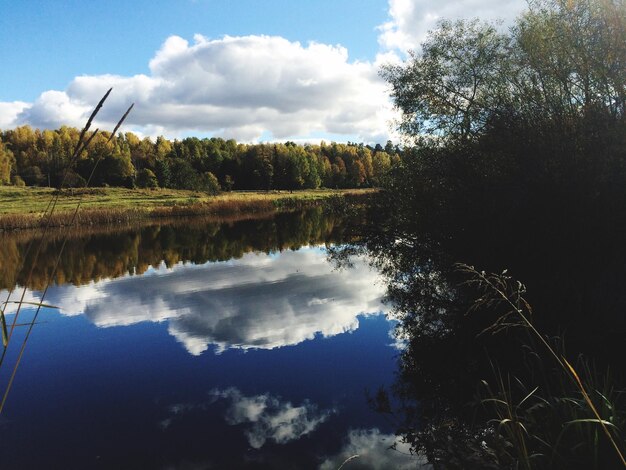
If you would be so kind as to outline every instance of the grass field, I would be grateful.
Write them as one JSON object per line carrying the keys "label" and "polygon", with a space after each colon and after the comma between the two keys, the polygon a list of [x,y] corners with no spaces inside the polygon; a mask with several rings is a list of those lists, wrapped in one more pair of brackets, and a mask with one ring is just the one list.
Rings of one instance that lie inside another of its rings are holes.
{"label": "grass field", "polygon": [[42,216],[51,201],[58,196],[51,225],[56,226],[70,223],[72,214],[79,203],[81,204],[77,223],[98,224],[114,223],[125,220],[160,217],[203,215],[221,215],[268,212],[284,209],[292,209],[320,203],[334,198],[355,197],[364,197],[376,191],[371,189],[351,190],[306,190],[290,192],[286,191],[252,191],[223,193],[215,196],[195,191],[163,189],[152,190],[142,189],[108,188],[92,188],[57,191],[47,188],[0,186],[0,230],[40,227]]}

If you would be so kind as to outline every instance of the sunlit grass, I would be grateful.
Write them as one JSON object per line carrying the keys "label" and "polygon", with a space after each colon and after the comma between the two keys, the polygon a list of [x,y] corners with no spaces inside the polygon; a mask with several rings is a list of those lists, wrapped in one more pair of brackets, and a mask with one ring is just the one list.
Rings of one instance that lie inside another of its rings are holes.
{"label": "sunlit grass", "polygon": [[[65,225],[69,223],[72,213],[80,201],[81,207],[78,223],[99,224],[154,217],[205,215],[221,215],[265,212],[314,204],[330,198],[350,196],[363,196],[376,191],[371,189],[342,190],[260,191],[240,191],[223,193],[216,196],[197,191],[162,189],[89,188],[85,189],[64,190],[60,193],[51,225]],[[0,186],[0,229],[30,228],[37,227],[39,218],[44,212],[56,190],[49,188],[18,187]]]}

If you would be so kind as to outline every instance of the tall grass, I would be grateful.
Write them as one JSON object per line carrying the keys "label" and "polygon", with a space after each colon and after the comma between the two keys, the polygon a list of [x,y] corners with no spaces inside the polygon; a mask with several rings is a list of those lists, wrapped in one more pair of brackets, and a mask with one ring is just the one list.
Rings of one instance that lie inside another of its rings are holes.
{"label": "tall grass", "polygon": [[580,357],[574,363],[566,358],[562,341],[558,338],[546,338],[535,326],[532,319],[532,308],[524,297],[525,287],[506,274],[488,274],[466,265],[459,265],[459,270],[469,276],[468,284],[476,286],[482,294],[473,308],[487,306],[491,308],[504,307],[503,314],[485,331],[494,333],[514,327],[523,327],[528,334],[525,344],[528,359],[537,382],[528,386],[523,379],[505,374],[495,368],[496,386],[492,387],[483,380],[484,398],[480,401],[497,416],[491,421],[495,429],[501,460],[512,462],[523,469],[544,468],[581,468],[580,464],[586,460],[585,468],[626,468],[624,432],[626,428],[626,410],[623,406],[623,392],[613,389],[610,373],[598,374],[586,358]]}

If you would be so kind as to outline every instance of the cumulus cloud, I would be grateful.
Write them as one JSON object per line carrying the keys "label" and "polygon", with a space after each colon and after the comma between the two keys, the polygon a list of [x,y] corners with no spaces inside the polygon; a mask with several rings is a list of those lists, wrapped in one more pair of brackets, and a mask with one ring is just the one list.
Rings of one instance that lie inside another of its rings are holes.
{"label": "cumulus cloud", "polygon": [[[377,428],[366,430],[362,429],[352,430],[348,433],[344,446],[339,453],[326,459],[320,466],[320,470],[330,470],[339,468],[347,460],[352,458],[346,468],[357,470],[376,470],[389,469],[406,470],[419,468],[425,470],[433,467],[427,465],[424,457],[410,454],[410,446],[396,439],[394,435],[381,433]],[[393,444],[394,448],[390,448]]]}
{"label": "cumulus cloud", "polygon": [[[8,315],[16,313],[21,299],[25,304],[20,309],[21,311],[32,307],[32,304],[40,303],[40,297],[35,293],[28,290],[24,291],[22,286],[16,286],[10,294],[8,290],[0,290],[0,307],[6,315]],[[24,294],[24,298],[22,299],[22,294]]]}
{"label": "cumulus cloud", "polygon": [[503,20],[504,25],[511,24],[513,20],[527,5],[526,0],[442,0],[435,2],[423,0],[389,0],[389,20],[380,26],[379,43],[386,49],[397,49],[403,52],[410,50],[417,50],[426,37],[428,32],[436,27],[438,21],[445,19],[455,20],[465,18],[478,18],[489,21]]}
{"label": "cumulus cloud", "polygon": [[80,76],[75,78],[64,91],[46,91],[33,103],[16,110],[8,110],[10,103],[1,103],[7,110],[1,113],[0,122],[7,124],[29,124],[42,128],[53,128],[65,124],[81,126],[95,104],[110,86],[114,91],[99,116],[99,125],[105,129],[113,126],[130,102],[136,102],[135,107],[127,122],[127,127],[145,134],[162,130],[171,136],[187,132],[205,132],[249,142],[268,134],[277,140],[322,133],[351,136],[367,141],[381,141],[389,136],[389,120],[392,113],[382,80],[378,76],[376,63],[349,61],[348,51],[344,47],[313,42],[304,45],[276,36],[246,36],[211,39],[196,34],[192,43],[178,36],[170,36],[150,61],[150,75],[121,76],[115,75]]}
{"label": "cumulus cloud", "polygon": [[0,130],[5,129],[13,128],[17,120],[17,116],[30,106],[28,103],[19,101],[14,101],[12,102],[0,102]]}
{"label": "cumulus cloud", "polygon": [[57,307],[62,314],[66,316],[74,316],[83,315],[89,304],[93,304],[99,301],[106,301],[107,296],[103,289],[103,285],[110,281],[105,280],[100,283],[92,281],[79,287],[68,284],[50,287],[48,298],[44,303]]}
{"label": "cumulus cloud", "polygon": [[487,20],[503,19],[506,26],[526,6],[525,0],[443,0],[436,2],[421,0],[389,0],[388,20],[379,26],[379,53],[374,61],[351,61],[347,49],[339,45],[293,42],[279,36],[252,35],[212,39],[196,34],[191,42],[179,36],[169,36],[149,61],[150,73],[127,76],[106,74],[77,76],[64,91],[54,90],[43,92],[33,103],[0,102],[0,129],[27,123],[40,128],[55,128],[64,124],[82,126],[93,107],[109,87],[114,89],[96,124],[104,129],[111,129],[131,102],[137,104],[125,124],[125,129],[151,136],[163,134],[171,138],[196,133],[210,134],[245,141],[256,141],[262,138],[281,140],[312,140],[312,136],[321,135],[370,142],[383,142],[388,138],[398,138],[391,129],[395,116],[384,81],[378,76],[379,64],[397,61],[408,49],[416,49],[439,20],[478,17]]}
{"label": "cumulus cloud", "polygon": [[159,427],[165,431],[178,419],[189,413],[205,410],[215,402],[223,402],[227,404],[224,418],[227,424],[234,426],[240,425],[244,427],[244,433],[250,446],[255,449],[260,449],[268,441],[278,444],[284,444],[298,439],[313,432],[335,412],[334,410],[320,410],[317,406],[306,399],[300,406],[294,406],[291,402],[285,401],[268,393],[250,396],[246,396],[234,386],[223,390],[215,389],[210,392],[210,400],[205,403],[192,404],[188,403],[176,404],[169,407],[169,416],[159,423]]}
{"label": "cumulus cloud", "polygon": [[59,91],[46,91],[30,106],[24,108],[22,112],[17,115],[18,122],[30,123],[39,128],[56,128],[63,124],[78,127],[83,127],[85,119],[84,116],[88,116],[90,110],[90,106],[83,102],[76,100],[72,100],[67,93]]}
{"label": "cumulus cloud", "polygon": [[227,349],[269,349],[298,344],[317,335],[331,336],[356,330],[359,324],[358,315],[378,314],[383,308],[381,301],[385,289],[377,274],[362,260],[356,260],[354,269],[333,271],[322,248],[309,248],[294,252],[290,251],[272,255],[248,254],[238,260],[200,265],[180,264],[171,269],[160,267],[152,270],[149,276],[132,276],[102,281],[79,287],[68,285],[50,288],[46,301],[60,308],[61,314],[72,315],[83,312],[96,326],[105,327],[130,325],[142,322],[168,322],[168,331],[190,354],[199,355],[213,345],[218,353]]}
{"label": "cumulus cloud", "polygon": [[228,400],[230,404],[225,415],[226,422],[231,425],[248,425],[245,434],[251,447],[259,450],[268,440],[281,445],[296,440],[314,431],[317,427],[328,419],[334,411],[330,410],[319,410],[317,406],[308,401],[299,406],[295,406],[268,394],[257,395],[249,397],[243,395],[238,389],[232,387],[225,390],[213,390],[211,394],[215,400]]}

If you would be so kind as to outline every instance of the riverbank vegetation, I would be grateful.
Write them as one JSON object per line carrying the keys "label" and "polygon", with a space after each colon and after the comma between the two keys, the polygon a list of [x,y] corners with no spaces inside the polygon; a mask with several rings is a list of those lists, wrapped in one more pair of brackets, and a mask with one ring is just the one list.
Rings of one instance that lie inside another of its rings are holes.
{"label": "riverbank vegetation", "polygon": [[[403,343],[398,380],[390,395],[382,391],[372,400],[381,411],[398,410],[398,433],[438,468],[622,468],[625,451],[624,344],[626,298],[621,287],[626,280],[626,110],[626,7],[622,0],[534,0],[509,31],[480,21],[444,21],[403,64],[383,67],[382,76],[390,83],[393,101],[402,115],[400,127],[407,142],[403,157],[389,180],[380,205],[390,215],[371,228],[362,245],[346,248],[336,259],[365,248],[388,280],[388,300],[400,324],[397,332]],[[487,297],[474,281],[479,278],[506,279],[513,286],[500,301],[473,302]],[[505,299],[529,314],[537,334],[529,334],[529,325],[511,321]],[[480,267],[478,271],[458,271],[458,261]],[[487,272],[507,272],[497,278],[482,274]],[[525,288],[508,276],[524,280]]]}
{"label": "riverbank vegetation", "polygon": [[229,192],[214,195],[201,191],[162,189],[80,188],[58,190],[43,188],[0,186],[0,231],[41,227],[41,217],[53,197],[58,196],[54,213],[45,220],[50,227],[69,225],[76,207],[80,202],[81,210],[76,213],[75,226],[107,224],[173,217],[197,216],[235,217],[245,215],[255,215],[322,205],[330,207],[345,204],[363,204],[377,192],[373,189],[335,190],[266,191]]}
{"label": "riverbank vegetation", "polygon": [[509,33],[502,33],[495,26],[478,22],[442,22],[422,47],[421,54],[414,53],[405,64],[388,66],[381,72],[391,86],[394,102],[403,115],[401,128],[407,139],[415,144],[394,181],[394,185],[403,185],[401,202],[413,207],[417,204],[463,218],[463,224],[478,226],[495,222],[515,226],[522,221],[545,222],[559,218],[561,224],[573,225],[581,215],[590,216],[585,225],[609,217],[623,217],[626,192],[626,76],[625,68],[626,9],[622,1],[603,0],[585,1],[543,0],[534,2]]}

